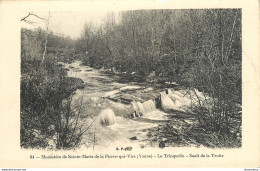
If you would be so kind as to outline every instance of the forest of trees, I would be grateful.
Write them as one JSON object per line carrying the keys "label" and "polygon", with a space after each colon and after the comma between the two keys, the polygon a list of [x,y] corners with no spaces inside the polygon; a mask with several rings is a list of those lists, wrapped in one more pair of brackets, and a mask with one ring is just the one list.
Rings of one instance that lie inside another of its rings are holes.
{"label": "forest of trees", "polygon": [[[153,71],[155,71],[159,79],[164,79],[167,81],[175,81],[185,83],[190,83],[188,76],[190,70],[196,70],[202,66],[205,69],[229,68],[229,66],[240,68],[241,58],[241,11],[236,9],[223,10],[223,9],[216,10],[212,9],[208,10],[146,10],[121,12],[118,16],[112,13],[107,16],[103,25],[99,26],[92,24],[86,24],[82,37],[76,43],[76,51],[82,52],[84,63],[97,68],[104,67],[114,69],[118,71],[136,72],[140,75],[147,76]],[[237,76],[238,81],[240,76]]]}
{"label": "forest of trees", "polygon": [[[48,34],[47,55],[43,60],[47,32],[40,29],[34,31],[22,30],[22,44],[21,59],[22,63],[21,98],[21,143],[28,144],[30,132],[28,132],[29,127],[42,127],[46,132],[49,125],[58,125],[52,122],[59,120],[52,118],[60,115],[52,114],[60,110],[61,101],[77,88],[74,84],[78,85],[81,80],[71,81],[71,86],[67,86],[70,82],[66,76],[66,71],[56,64],[57,61],[71,62],[73,60],[82,60],[84,64],[98,69],[102,68],[117,72],[135,73],[146,81],[159,83],[164,82],[174,82],[191,89],[196,88],[214,99],[213,107],[209,108],[202,103],[194,110],[200,123],[213,131],[220,132],[227,137],[231,136],[230,127],[231,117],[236,113],[241,110],[240,106],[242,102],[242,89],[241,85],[242,57],[241,9],[216,9],[190,10],[147,10],[125,11],[118,14],[110,13],[105,17],[103,24],[97,26],[91,23],[86,24],[81,37],[76,40]],[[29,109],[30,116],[22,114]],[[151,73],[156,73],[151,78]],[[36,146],[32,144],[28,146]]]}

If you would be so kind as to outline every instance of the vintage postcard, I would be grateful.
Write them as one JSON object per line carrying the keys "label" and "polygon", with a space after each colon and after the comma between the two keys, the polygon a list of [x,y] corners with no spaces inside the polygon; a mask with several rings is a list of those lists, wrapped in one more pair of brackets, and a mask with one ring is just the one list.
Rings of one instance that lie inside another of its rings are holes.
{"label": "vintage postcard", "polygon": [[0,57],[1,61],[0,88],[0,168],[40,168],[51,167],[64,168],[151,167],[239,167],[260,167],[259,62],[260,33],[259,1],[253,0],[244,1],[226,0],[198,0],[190,1],[166,0],[149,1],[1,1],[0,6]]}

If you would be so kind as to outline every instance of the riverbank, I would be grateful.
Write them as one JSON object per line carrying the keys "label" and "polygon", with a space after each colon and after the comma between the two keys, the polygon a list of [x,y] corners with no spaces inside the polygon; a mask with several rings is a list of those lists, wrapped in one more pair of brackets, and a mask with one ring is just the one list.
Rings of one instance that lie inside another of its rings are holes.
{"label": "riverbank", "polygon": [[[67,111],[64,107],[64,101],[68,100],[71,95],[78,89],[82,89],[84,87],[82,79],[71,77],[67,77],[67,70],[60,65],[48,58],[43,61],[41,60],[24,60],[22,61],[21,94],[21,131],[21,148],[52,148],[56,148],[57,142],[51,142],[56,134],[63,129],[63,125],[58,127],[58,124],[62,122],[64,116],[63,112]],[[68,112],[68,116],[72,114]]]}
{"label": "riverbank", "polygon": [[[202,146],[209,147],[220,147],[224,146],[215,139],[217,135],[213,134],[200,126],[195,114],[190,109],[190,105],[195,103],[195,94],[190,94],[187,89],[177,87],[173,88],[169,88],[167,84],[163,85],[153,83],[137,82],[123,82],[117,80],[125,79],[116,74],[106,73],[102,71],[91,68],[87,66],[82,66],[80,61],[69,64],[65,64],[69,71],[68,76],[82,79],[86,87],[81,90],[77,90],[74,96],[75,102],[81,98],[83,99],[82,114],[82,123],[89,123],[94,122],[93,127],[89,130],[90,134],[83,139],[89,139],[87,147],[94,146],[97,148],[106,148],[120,144],[129,144],[138,148],[161,147],[192,146],[198,147]],[[94,121],[102,111],[107,108],[112,109],[116,117],[115,124],[107,126],[102,126]],[[155,99],[161,96],[165,96],[161,107],[155,107]],[[131,115],[138,110],[143,113],[143,116],[137,116]],[[203,96],[200,92],[196,91],[198,95]],[[238,143],[232,146],[240,146]]]}
{"label": "riverbank", "polygon": [[[171,84],[164,82],[159,83],[155,83],[148,82],[144,79],[138,79],[139,85],[149,85],[147,89],[150,89],[154,92],[153,97],[158,97],[158,94],[163,91],[168,89],[171,91],[176,91],[179,96],[181,92],[183,97],[172,98],[173,101],[177,100],[188,95],[190,99],[186,99],[180,102],[186,104],[186,108],[184,110],[178,107],[182,105],[178,105],[176,109],[176,104],[172,109],[174,110],[165,110],[161,108],[167,115],[168,120],[159,124],[156,128],[149,129],[148,134],[149,139],[151,146],[173,147],[180,146],[194,146],[199,147],[201,146],[215,148],[228,148],[241,147],[242,139],[241,116],[241,112],[236,113],[235,111],[240,111],[242,106],[238,105],[234,112],[235,114],[230,119],[232,123],[232,127],[229,127],[230,131],[229,135],[222,134],[218,132],[213,131],[199,123],[198,118],[200,114],[196,114],[196,112],[201,112],[196,109],[200,100],[200,103],[204,103],[205,97],[202,93],[195,89],[194,93],[190,94],[190,89],[188,89],[175,83]],[[115,73],[108,71],[105,72],[107,73],[120,76],[118,80],[123,82],[126,81],[133,80],[134,74],[118,72]],[[136,91],[137,97],[143,96],[145,100],[146,96],[140,92]],[[187,104],[188,100],[192,100],[188,106]],[[198,96],[201,97],[199,101],[196,100]],[[207,106],[210,108],[209,104],[202,104]],[[194,109],[192,109],[192,105],[196,105]],[[147,100],[152,97],[148,97]],[[205,100],[209,100],[209,98]]]}

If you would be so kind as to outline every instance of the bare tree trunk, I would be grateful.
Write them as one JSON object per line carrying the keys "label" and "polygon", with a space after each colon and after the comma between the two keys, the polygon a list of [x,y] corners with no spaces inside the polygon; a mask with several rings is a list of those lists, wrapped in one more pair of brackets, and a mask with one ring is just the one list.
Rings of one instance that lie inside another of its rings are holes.
{"label": "bare tree trunk", "polygon": [[133,47],[134,51],[134,57],[135,55],[134,59],[135,59],[134,65],[135,69],[134,69],[136,72],[137,68],[137,47],[136,43],[137,45],[136,34],[136,24],[134,19],[133,12],[129,13],[131,14],[131,19],[133,28],[132,31],[133,43],[134,43]]}
{"label": "bare tree trunk", "polygon": [[49,26],[50,12],[49,13],[49,14],[46,25],[46,33],[45,42],[43,55],[42,59],[42,63],[45,59],[45,57],[47,50],[48,36],[49,35],[48,30],[49,30]]}

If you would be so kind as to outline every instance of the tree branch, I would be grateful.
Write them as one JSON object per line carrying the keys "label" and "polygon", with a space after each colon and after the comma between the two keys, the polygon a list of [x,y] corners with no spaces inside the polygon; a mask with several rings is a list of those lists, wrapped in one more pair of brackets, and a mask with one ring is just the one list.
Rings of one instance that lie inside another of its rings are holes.
{"label": "tree branch", "polygon": [[47,19],[40,17],[37,15],[32,13],[28,13],[32,16],[36,16],[35,17],[40,19],[42,20],[49,21]]}
{"label": "tree branch", "polygon": [[40,17],[37,15],[33,13],[30,13],[29,11],[28,15],[21,19],[21,21],[26,21],[24,22],[28,21],[27,18],[31,16],[33,16],[37,18],[42,20],[47,21],[47,19]]}
{"label": "tree branch", "polygon": [[28,15],[21,19],[21,21],[25,21],[27,17],[28,18],[30,16],[30,12]]}
{"label": "tree branch", "polygon": [[27,23],[31,25],[36,23],[36,22],[28,20],[29,17],[32,16],[36,17],[37,18],[45,21],[48,22],[48,20],[44,18],[40,17],[37,15],[33,13],[30,13],[29,11],[28,15],[22,18],[21,21],[25,21],[23,22]]}

